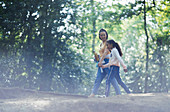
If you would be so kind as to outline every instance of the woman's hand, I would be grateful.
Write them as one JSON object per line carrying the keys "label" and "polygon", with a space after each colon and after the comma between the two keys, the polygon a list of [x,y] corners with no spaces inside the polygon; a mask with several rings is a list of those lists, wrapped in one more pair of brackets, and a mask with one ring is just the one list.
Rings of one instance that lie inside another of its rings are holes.
{"label": "woman's hand", "polygon": [[94,52],[96,51],[93,51],[95,60],[98,62],[99,61],[99,57],[97,53]]}

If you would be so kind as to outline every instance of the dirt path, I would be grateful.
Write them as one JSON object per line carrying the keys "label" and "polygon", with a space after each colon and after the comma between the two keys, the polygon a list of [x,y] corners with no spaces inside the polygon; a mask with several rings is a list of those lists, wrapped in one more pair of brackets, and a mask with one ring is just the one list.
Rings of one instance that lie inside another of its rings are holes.
{"label": "dirt path", "polygon": [[0,88],[0,112],[170,112],[170,94],[160,93],[135,94],[125,95],[114,96],[106,98],[87,98],[87,96],[79,95],[74,95],[58,94],[42,92],[29,90],[25,90],[16,88]]}

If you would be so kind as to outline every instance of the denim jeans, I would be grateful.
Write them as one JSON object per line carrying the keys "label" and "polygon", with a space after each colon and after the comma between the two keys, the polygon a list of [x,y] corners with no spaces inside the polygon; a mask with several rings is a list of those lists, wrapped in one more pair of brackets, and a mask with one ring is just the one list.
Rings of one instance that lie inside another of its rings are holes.
{"label": "denim jeans", "polygon": [[[120,76],[119,72],[118,73],[115,74],[115,78],[117,81],[120,86],[121,84],[121,87],[127,92],[125,93],[129,93],[127,94],[131,93],[129,90],[129,89],[122,80]],[[118,66],[118,72],[119,70],[119,68]]]}
{"label": "denim jeans", "polygon": [[121,88],[122,86],[126,92],[129,93],[130,93],[129,89],[123,82],[120,77],[119,71],[119,67],[117,66],[111,66],[109,72],[110,77],[109,75],[106,82],[106,93],[105,93],[107,97],[109,96],[110,88],[110,83],[112,83],[112,84],[115,89],[117,95],[120,94],[121,94],[119,87],[116,86],[118,86],[115,82],[116,79],[116,83],[117,81],[120,86],[121,84]]}
{"label": "denim jeans", "polygon": [[115,76],[119,74],[119,67],[115,66],[111,66],[109,72],[106,82],[106,92],[105,93],[106,97],[108,97],[110,92],[110,82],[114,88],[116,92],[116,95],[120,95],[121,94],[120,89],[116,80]]}
{"label": "denim jeans", "polygon": [[[102,68],[98,67],[97,76],[95,80],[94,86],[92,92],[93,94],[97,94],[98,88],[99,88],[102,81],[108,73],[109,72],[109,68],[106,68],[102,69],[102,72],[101,69]],[[107,64],[109,61],[109,59],[104,59],[105,63],[103,64]]]}

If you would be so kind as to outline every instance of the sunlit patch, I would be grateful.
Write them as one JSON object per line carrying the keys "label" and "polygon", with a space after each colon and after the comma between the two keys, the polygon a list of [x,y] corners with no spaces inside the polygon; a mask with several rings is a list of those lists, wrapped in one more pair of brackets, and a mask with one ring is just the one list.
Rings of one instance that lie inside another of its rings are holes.
{"label": "sunlit patch", "polygon": [[144,94],[129,94],[129,96],[156,96],[152,93],[146,93]]}
{"label": "sunlit patch", "polygon": [[168,97],[170,97],[170,94],[167,94]]}
{"label": "sunlit patch", "polygon": [[80,101],[80,99],[78,100],[73,100],[67,99],[69,100],[62,100],[58,103],[76,103]]}

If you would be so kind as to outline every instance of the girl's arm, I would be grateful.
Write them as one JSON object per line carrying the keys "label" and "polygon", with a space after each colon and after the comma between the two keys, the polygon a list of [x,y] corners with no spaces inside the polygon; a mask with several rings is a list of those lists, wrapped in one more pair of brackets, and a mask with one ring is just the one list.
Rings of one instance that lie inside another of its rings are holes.
{"label": "girl's arm", "polygon": [[124,62],[120,56],[118,50],[116,49],[113,51],[115,56],[119,61],[120,63],[123,67],[123,69],[127,69],[126,64],[125,66]]}

